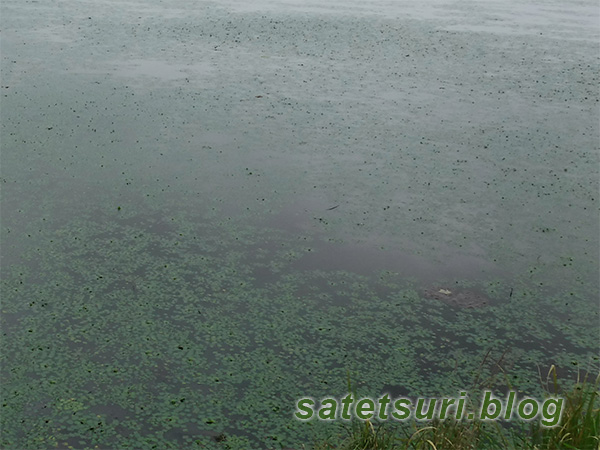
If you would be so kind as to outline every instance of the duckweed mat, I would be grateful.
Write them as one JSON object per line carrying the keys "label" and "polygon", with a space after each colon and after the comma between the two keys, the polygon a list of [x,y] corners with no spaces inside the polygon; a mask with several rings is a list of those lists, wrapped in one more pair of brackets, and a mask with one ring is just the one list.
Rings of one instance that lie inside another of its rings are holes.
{"label": "duckweed mat", "polygon": [[372,277],[345,271],[288,270],[312,250],[303,239],[291,240],[283,233],[228,221],[202,221],[200,217],[183,213],[176,216],[132,214],[123,207],[86,217],[85,213],[57,230],[38,232],[44,248],[31,248],[21,256],[21,263],[4,270],[2,293],[3,446],[7,448],[108,448],[188,448],[217,445],[216,437],[234,448],[276,448],[279,444],[293,446],[329,436],[337,425],[299,422],[292,418],[296,398],[307,395],[320,397],[346,391],[348,374],[366,395],[376,396],[394,386],[411,395],[449,395],[469,384],[490,348],[498,354],[508,349],[505,362],[515,386],[527,393],[540,393],[536,367],[554,363],[566,369],[597,362],[592,333],[595,319],[585,308],[584,300],[571,295],[570,305],[564,303],[565,291],[543,296],[524,281],[489,280],[478,284],[494,302],[484,309],[458,308],[420,294],[418,282],[406,282],[399,273],[384,272]]}

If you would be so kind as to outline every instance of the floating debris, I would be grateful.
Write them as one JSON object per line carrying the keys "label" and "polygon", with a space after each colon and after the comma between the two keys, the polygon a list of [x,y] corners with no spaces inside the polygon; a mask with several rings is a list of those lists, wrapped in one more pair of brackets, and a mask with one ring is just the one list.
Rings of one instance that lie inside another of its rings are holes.
{"label": "floating debris", "polygon": [[424,292],[424,297],[441,301],[451,306],[461,308],[478,308],[487,306],[492,302],[486,295],[476,291],[468,290],[453,291],[442,288],[435,288],[433,289],[429,289]]}

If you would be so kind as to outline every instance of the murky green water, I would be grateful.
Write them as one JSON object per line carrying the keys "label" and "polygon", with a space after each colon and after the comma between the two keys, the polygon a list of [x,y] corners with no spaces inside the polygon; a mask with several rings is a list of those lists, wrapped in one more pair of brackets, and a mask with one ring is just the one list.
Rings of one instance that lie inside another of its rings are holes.
{"label": "murky green water", "polygon": [[[7,448],[295,448],[339,431],[339,424],[297,422],[292,415],[297,397],[345,394],[348,373],[363,395],[376,396],[385,390],[404,395],[453,395],[470,384],[486,352],[501,356],[518,389],[539,395],[538,368],[556,364],[567,377],[580,367],[598,368],[598,74],[596,5],[469,3],[264,3],[152,2],[2,2],[2,447]],[[435,288],[474,292],[486,300],[486,306],[465,309],[424,295]]]}

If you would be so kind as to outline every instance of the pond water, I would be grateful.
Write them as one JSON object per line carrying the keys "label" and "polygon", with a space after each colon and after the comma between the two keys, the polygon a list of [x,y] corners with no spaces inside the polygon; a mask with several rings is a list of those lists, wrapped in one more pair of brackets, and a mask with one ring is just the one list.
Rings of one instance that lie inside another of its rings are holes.
{"label": "pond water", "polygon": [[[169,1],[6,1],[2,5],[2,404],[2,448],[298,448],[339,432],[341,424],[297,422],[293,417],[296,398],[344,395],[349,377],[362,395],[376,396],[385,390],[406,395],[452,395],[471,384],[474,372],[493,373],[493,366],[480,368],[486,354],[500,358],[518,390],[540,396],[538,372],[555,363],[568,380],[579,369],[597,371],[599,306],[598,9],[596,2],[404,1]],[[462,294],[447,302],[439,290]]]}

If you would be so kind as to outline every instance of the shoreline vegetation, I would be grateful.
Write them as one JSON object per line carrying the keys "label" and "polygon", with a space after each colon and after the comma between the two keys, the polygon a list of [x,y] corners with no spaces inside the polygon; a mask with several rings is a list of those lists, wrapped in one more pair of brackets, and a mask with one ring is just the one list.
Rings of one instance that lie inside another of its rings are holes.
{"label": "shoreline vegetation", "polygon": [[[593,379],[588,371],[583,375],[579,374],[575,383],[571,388],[565,389],[559,381],[556,368],[553,364],[544,379],[539,375],[546,397],[560,397],[565,400],[561,420],[555,427],[544,427],[539,420],[527,421],[513,419],[507,422],[474,420],[457,420],[453,419],[441,420],[403,422],[395,426],[388,423],[369,420],[361,421],[355,420],[346,427],[347,434],[333,437],[308,448],[315,450],[420,450],[455,449],[459,450],[474,449],[518,449],[541,450],[561,449],[596,450],[600,448],[600,373]],[[480,391],[495,380],[490,379],[474,388],[473,392]],[[476,396],[470,396],[471,408],[478,408]],[[508,377],[504,376],[507,388],[512,389]]]}

